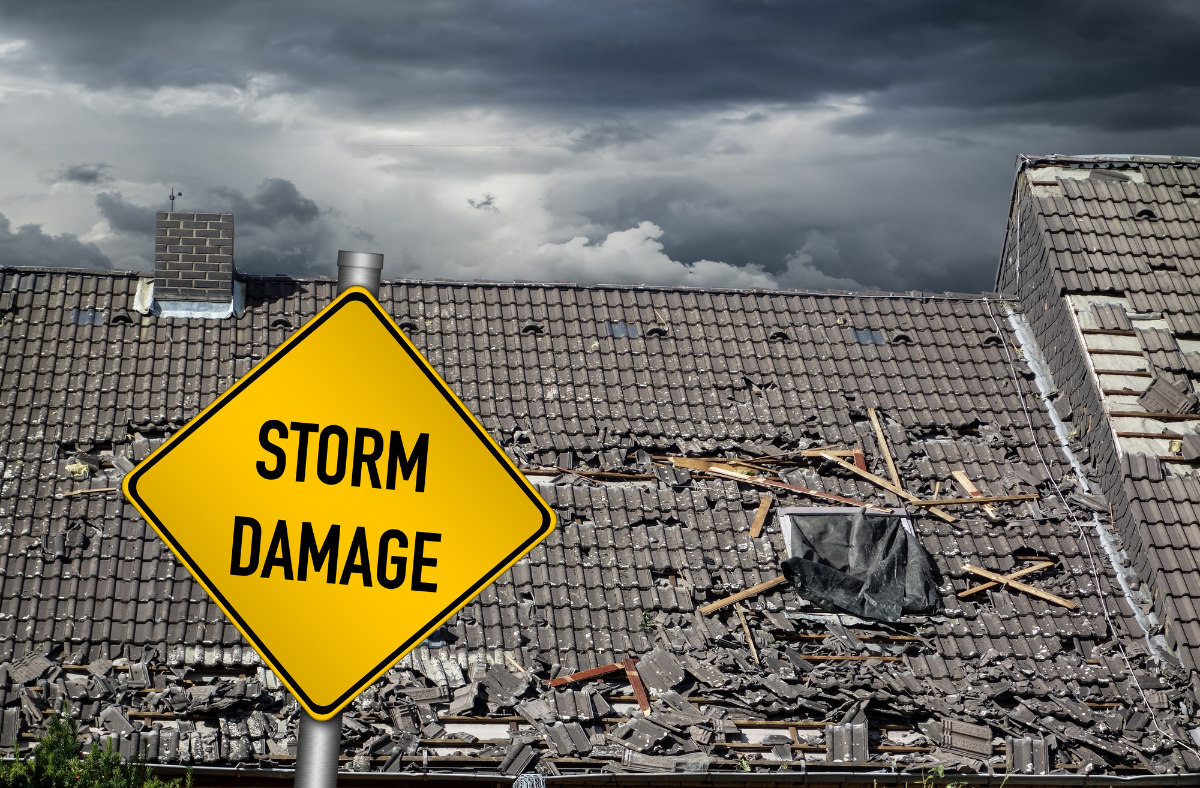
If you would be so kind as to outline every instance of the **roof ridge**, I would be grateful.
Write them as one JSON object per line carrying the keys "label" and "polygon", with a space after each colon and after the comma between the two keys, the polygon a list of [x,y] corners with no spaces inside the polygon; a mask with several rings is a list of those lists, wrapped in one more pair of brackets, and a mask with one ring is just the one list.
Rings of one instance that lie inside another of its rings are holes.
{"label": "roof ridge", "polygon": [[[664,285],[617,283],[583,283],[556,281],[438,279],[398,277],[382,280],[381,284],[394,284],[509,287],[534,288],[640,290],[653,291],[789,295],[875,299],[950,300],[954,301],[1017,300],[1016,295],[991,292],[968,293],[919,291],[892,291],[870,290],[854,291],[834,289],[822,290],[816,289],[709,287],[685,285]],[[109,269],[57,268],[38,266],[0,265],[0,273],[66,274],[123,277],[153,278],[151,272]],[[336,276],[300,276],[256,274],[238,271],[235,278],[243,281],[260,282],[336,282]]]}

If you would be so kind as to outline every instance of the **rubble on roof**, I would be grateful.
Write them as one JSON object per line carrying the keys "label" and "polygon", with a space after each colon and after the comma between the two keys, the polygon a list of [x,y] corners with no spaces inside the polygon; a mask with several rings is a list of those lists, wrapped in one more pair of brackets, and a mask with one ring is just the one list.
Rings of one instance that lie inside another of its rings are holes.
{"label": "rubble on roof", "polygon": [[[506,774],[704,772],[812,764],[814,768],[992,771],[1134,774],[1200,770],[1187,743],[1199,719],[1188,675],[1150,649],[1091,520],[1107,503],[1080,488],[1022,359],[1000,303],[975,297],[879,296],[646,288],[396,282],[383,285],[382,302],[411,324],[410,336],[558,512],[560,527],[349,707],[343,721],[343,766],[356,771],[485,770]],[[0,656],[4,710],[0,748],[27,748],[51,711],[67,698],[89,740],[170,763],[291,765],[299,710],[285,689],[115,490],[122,475],[287,335],[280,316],[298,326],[332,298],[332,281],[248,280],[246,314],[219,325],[147,316],[140,321],[77,326],[62,316],[80,304],[117,314],[134,300],[136,276],[4,271],[0,292],[11,293],[5,378],[2,505],[12,515],[0,603]],[[831,498],[888,510],[907,504],[916,539],[933,560],[935,609],[884,623],[830,612],[777,579],[787,555],[780,512],[789,507],[826,506]],[[1069,609],[1001,584],[960,598],[980,582],[964,564],[1005,575],[1021,571],[1027,555],[1054,559],[1025,582],[1076,604]],[[945,505],[946,520],[915,504],[959,495],[955,471],[986,497],[1031,498]],[[765,494],[775,499],[751,536]]]}

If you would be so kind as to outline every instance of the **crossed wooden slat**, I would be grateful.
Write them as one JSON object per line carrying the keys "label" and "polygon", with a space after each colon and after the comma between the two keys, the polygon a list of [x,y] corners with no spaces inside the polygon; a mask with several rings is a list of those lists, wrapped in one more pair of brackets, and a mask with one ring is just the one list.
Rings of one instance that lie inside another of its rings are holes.
{"label": "crossed wooden slat", "polygon": [[1017,581],[1016,578],[1054,566],[1055,560],[1035,559],[1036,563],[1023,569],[1003,575],[968,564],[963,565],[963,570],[990,580],[990,582],[969,588],[959,593],[958,597],[963,597],[1001,585],[1014,589],[1062,606],[1068,609],[1076,608],[1077,603]]}

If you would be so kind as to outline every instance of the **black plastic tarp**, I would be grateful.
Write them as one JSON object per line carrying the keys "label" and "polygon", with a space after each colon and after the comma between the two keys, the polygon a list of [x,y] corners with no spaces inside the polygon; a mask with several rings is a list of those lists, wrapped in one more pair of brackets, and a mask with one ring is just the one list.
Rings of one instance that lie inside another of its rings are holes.
{"label": "black plastic tarp", "polygon": [[907,531],[900,516],[859,510],[836,512],[817,509],[810,515],[793,510],[786,513],[791,533],[791,557],[782,563],[783,573],[803,597],[832,612],[846,613],[868,619],[895,622],[908,615],[926,615],[935,612],[940,604],[932,561],[918,539]]}

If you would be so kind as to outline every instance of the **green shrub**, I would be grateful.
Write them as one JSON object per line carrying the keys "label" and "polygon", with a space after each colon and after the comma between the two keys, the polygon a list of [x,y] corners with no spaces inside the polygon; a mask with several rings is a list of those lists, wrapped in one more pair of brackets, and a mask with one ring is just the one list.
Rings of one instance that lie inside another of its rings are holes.
{"label": "green shrub", "polygon": [[86,756],[81,756],[77,725],[65,715],[49,715],[47,732],[37,743],[31,756],[0,765],[0,788],[182,788],[190,788],[192,783],[190,770],[184,780],[164,781],[153,775],[144,757],[140,755],[128,761],[123,761],[119,753],[110,745],[106,747],[92,746]]}

